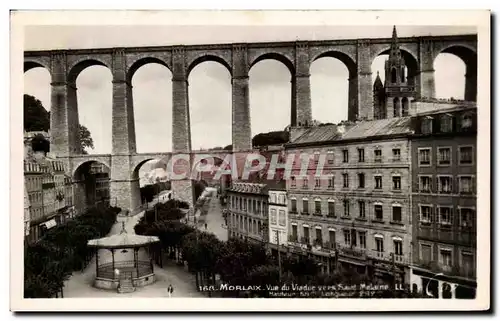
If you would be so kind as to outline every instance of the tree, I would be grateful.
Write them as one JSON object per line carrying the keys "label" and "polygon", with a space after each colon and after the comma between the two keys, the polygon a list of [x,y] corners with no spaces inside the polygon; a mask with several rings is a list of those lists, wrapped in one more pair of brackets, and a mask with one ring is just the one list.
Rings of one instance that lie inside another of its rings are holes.
{"label": "tree", "polygon": [[[45,109],[40,100],[36,99],[35,97],[30,95],[24,94],[24,130],[29,132],[32,131],[42,131],[46,132],[50,130],[50,112]],[[83,125],[79,124],[79,134],[81,153],[86,154],[85,148],[94,148],[94,143],[89,130]]]}
{"label": "tree", "polygon": [[79,135],[81,147],[81,153],[83,154],[87,154],[87,151],[84,149],[88,147],[92,149],[94,148],[94,143],[89,130],[84,126],[80,124],[79,125]]}
{"label": "tree", "polygon": [[289,133],[286,131],[274,131],[272,132],[256,134],[252,139],[252,145],[255,147],[260,146],[275,145],[287,143],[289,140]]}
{"label": "tree", "polygon": [[50,128],[50,119],[49,114],[42,105],[41,101],[30,95],[24,94],[24,130],[29,131],[43,131],[47,132]]}
{"label": "tree", "polygon": [[33,138],[31,142],[31,146],[33,151],[36,152],[43,151],[46,155],[50,150],[50,143],[42,134],[38,134],[33,137]]}

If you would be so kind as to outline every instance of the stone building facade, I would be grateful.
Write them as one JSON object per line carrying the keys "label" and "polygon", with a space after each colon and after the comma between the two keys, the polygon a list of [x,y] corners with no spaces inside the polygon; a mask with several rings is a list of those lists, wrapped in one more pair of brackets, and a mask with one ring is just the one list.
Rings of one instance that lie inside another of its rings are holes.
{"label": "stone building facade", "polygon": [[37,135],[41,134],[45,137],[48,137],[48,133],[34,132],[25,133],[24,177],[25,185],[25,191],[29,205],[29,232],[25,233],[27,242],[35,242],[49,229],[63,222],[70,217],[73,204],[73,186],[70,178],[65,171],[64,163],[48,155],[43,151],[34,151],[31,147],[31,139]]}
{"label": "stone building facade", "polygon": [[287,199],[286,184],[284,180],[282,184],[270,187],[268,192],[269,194],[268,206],[269,210],[269,229],[268,233],[269,237],[269,243],[286,247],[288,239],[288,201]]}
{"label": "stone building facade", "polygon": [[227,190],[228,208],[228,238],[236,237],[266,243],[269,241],[268,226],[268,200],[269,196],[267,188],[265,184],[238,182],[233,182],[231,188]]}
{"label": "stone building facade", "polygon": [[477,236],[476,191],[477,137],[477,109],[472,107],[456,107],[446,110],[434,111],[415,117],[414,128],[415,134],[412,138],[412,170],[413,182],[412,186],[413,240],[413,254],[412,285],[415,290],[426,291],[439,298],[474,298],[476,283],[476,240]]}
{"label": "stone building facade", "polygon": [[30,232],[30,209],[31,207],[27,188],[26,183],[26,177],[24,180],[24,236],[25,238],[29,236]]}
{"label": "stone building facade", "polygon": [[411,241],[410,182],[410,147],[408,137],[411,121],[410,117],[403,117],[348,124],[340,126],[334,125],[313,127],[293,142],[287,145],[287,153],[312,155],[306,165],[303,160],[294,162],[291,178],[286,182],[289,199],[289,244],[314,257],[322,264],[324,272],[329,272],[334,268],[332,264],[383,278],[391,278],[395,272],[398,279],[409,278],[409,270]]}

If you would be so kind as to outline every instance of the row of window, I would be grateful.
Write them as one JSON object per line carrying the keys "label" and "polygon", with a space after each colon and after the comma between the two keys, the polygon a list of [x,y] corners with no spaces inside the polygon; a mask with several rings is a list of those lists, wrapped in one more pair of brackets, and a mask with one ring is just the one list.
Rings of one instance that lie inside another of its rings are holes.
{"label": "row of window", "polygon": [[[458,226],[466,228],[470,228],[474,227],[474,223],[476,218],[475,209],[466,207],[458,207],[456,211],[455,211],[453,206],[446,206],[440,205],[436,207],[434,205],[426,204],[419,204],[419,221],[424,224],[429,223],[437,223],[443,225],[453,225],[454,219],[458,221]],[[452,213],[456,213],[455,215]]]}
{"label": "row of window", "polygon": [[[458,146],[458,164],[463,165],[473,165],[474,161],[474,150],[473,146]],[[452,147],[437,147],[437,160],[436,164],[439,166],[448,166],[452,164]],[[423,148],[418,148],[418,162],[419,166],[423,167],[432,166],[432,147],[425,147]]]}
{"label": "row of window", "polygon": [[[397,174],[392,176],[392,191],[401,191],[401,175]],[[365,173],[357,173],[357,182],[356,186],[358,189],[362,189],[366,188],[366,181],[367,181]],[[373,189],[382,189],[383,185],[382,174],[374,174]],[[350,178],[349,173],[342,173],[342,188],[350,188]],[[335,189],[335,176],[330,176],[327,178],[328,182],[328,189]],[[309,177],[302,177],[302,182],[301,189],[309,189]],[[321,178],[315,178],[314,180],[315,182],[314,189],[319,189],[323,186]],[[291,181],[290,188],[297,188],[296,178],[292,176]]]}
{"label": "row of window", "polygon": [[[366,249],[367,231],[363,231],[352,229],[342,229],[343,239],[345,247],[357,247],[361,249]],[[293,242],[299,242],[310,244],[311,240],[310,226],[303,226],[303,236],[299,241],[298,236],[298,226],[294,223],[292,227],[290,239]],[[392,252],[397,255],[403,256],[403,241],[401,237],[395,236],[393,239],[393,245]],[[384,236],[380,234],[376,234],[374,236],[375,252],[384,253]],[[322,228],[318,226],[315,228],[315,232],[313,244],[323,245],[323,237]],[[336,242],[336,231],[330,228],[328,232],[329,240],[329,245],[334,246]]]}
{"label": "row of window", "polygon": [[271,193],[273,192],[269,193],[269,202],[272,203],[277,204],[281,204],[286,205],[287,203],[286,197],[285,193]]}
{"label": "row of window", "polygon": [[42,193],[41,191],[37,192],[33,192],[28,194],[28,197],[31,205],[32,204],[41,203],[43,198]]}
{"label": "row of window", "polygon": [[270,224],[273,225],[277,225],[285,227],[286,225],[286,215],[285,210],[280,210],[278,211],[279,217],[278,219],[277,210],[275,209],[271,209],[270,212]]}
{"label": "row of window", "polygon": [[[428,193],[437,192],[441,194],[446,194],[453,193],[454,189],[454,178],[452,175],[437,175],[436,177],[435,184],[433,184],[433,175],[419,175],[418,182],[417,191],[424,193]],[[455,189],[459,193],[466,194],[470,194],[475,193],[475,177],[472,175],[459,175],[457,178],[457,187]]]}
{"label": "row of window", "polygon": [[39,190],[41,189],[42,181],[42,177],[40,176],[36,176],[34,177],[27,177],[27,179],[25,181],[25,188],[28,190],[26,191]]}
{"label": "row of window", "polygon": [[[346,199],[342,201],[342,217],[351,217],[351,208],[357,208],[357,218],[366,219],[367,207],[367,202],[364,200],[356,200],[353,207],[352,205],[352,201]],[[373,206],[373,212],[374,214],[372,220],[383,222],[384,220],[384,210],[383,203],[377,201]],[[396,203],[392,205],[392,211],[391,222],[402,223],[402,205]],[[335,205],[335,201],[328,199],[327,216],[332,217],[336,217]],[[301,214],[306,215],[310,215],[309,200],[304,198],[302,201],[302,208]],[[322,215],[322,200],[314,200],[314,215]],[[291,199],[290,208],[291,213],[298,213],[297,208],[297,199]]]}
{"label": "row of window", "polygon": [[239,215],[237,215],[233,213],[231,216],[231,220],[230,225],[235,228],[239,228],[239,230],[243,230],[248,232],[252,234],[257,234],[262,235],[264,231],[263,230],[265,225],[263,225],[261,221],[243,216]]}
{"label": "row of window", "polygon": [[267,202],[254,199],[250,199],[232,195],[229,199],[229,208],[237,210],[247,211],[250,213],[258,214],[262,215],[267,212]]}
{"label": "row of window", "polygon": [[[422,263],[430,263],[435,261],[434,255],[433,246],[438,246],[438,256],[437,260],[439,264],[446,267],[450,267],[454,266],[453,261],[454,261],[453,252],[452,248],[436,244],[428,243],[420,243],[419,255]],[[474,255],[471,251],[462,249],[459,253],[460,253],[459,263],[460,267],[467,269],[472,269],[475,265]]]}
{"label": "row of window", "polygon": [[[373,151],[373,162],[383,162],[383,157],[382,148],[376,147]],[[357,159],[356,157],[358,163],[362,163],[366,162],[365,157],[365,148],[359,147],[357,150]],[[401,148],[392,148],[392,156],[391,161],[401,161]],[[345,148],[346,149],[342,149],[342,163],[349,163],[351,159],[350,158],[349,149]],[[335,156],[334,151],[327,151],[326,160],[326,164],[334,164]],[[314,152],[314,163],[318,165],[320,158],[320,152]]]}

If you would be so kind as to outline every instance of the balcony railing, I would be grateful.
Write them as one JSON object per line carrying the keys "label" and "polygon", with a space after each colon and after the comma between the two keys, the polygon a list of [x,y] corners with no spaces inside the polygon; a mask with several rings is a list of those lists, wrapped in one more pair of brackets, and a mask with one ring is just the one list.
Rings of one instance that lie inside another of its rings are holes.
{"label": "balcony railing", "polygon": [[476,245],[476,238],[477,236],[474,229],[468,228],[460,228],[448,226],[432,225],[421,225],[418,229],[418,237],[441,242],[447,242],[467,245],[474,246]]}
{"label": "balcony railing", "polygon": [[316,211],[312,214],[315,216],[322,216],[322,215],[321,211]]}
{"label": "balcony railing", "polygon": [[339,254],[343,256],[358,259],[365,260],[367,256],[366,251],[365,249],[353,248],[348,247],[346,248],[342,248],[339,250]]}
{"label": "balcony railing", "polygon": [[476,270],[475,266],[453,266],[441,264],[437,262],[429,262],[417,261],[417,266],[426,269],[436,273],[442,273],[446,275],[453,276],[458,276],[467,278],[472,279],[476,279]]}
{"label": "balcony railing", "polygon": [[298,237],[293,235],[289,235],[288,240],[290,242],[294,243],[298,243]]}

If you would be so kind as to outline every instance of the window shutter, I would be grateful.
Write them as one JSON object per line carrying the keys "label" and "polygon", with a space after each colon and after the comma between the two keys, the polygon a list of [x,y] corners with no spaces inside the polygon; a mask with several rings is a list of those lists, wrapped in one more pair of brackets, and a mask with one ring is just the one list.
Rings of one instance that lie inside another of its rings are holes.
{"label": "window shutter", "polygon": [[419,192],[421,187],[420,188],[420,183],[421,177],[417,177],[417,192]]}

